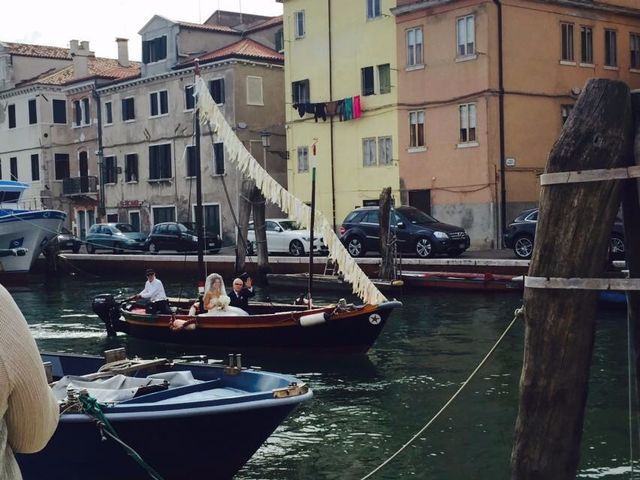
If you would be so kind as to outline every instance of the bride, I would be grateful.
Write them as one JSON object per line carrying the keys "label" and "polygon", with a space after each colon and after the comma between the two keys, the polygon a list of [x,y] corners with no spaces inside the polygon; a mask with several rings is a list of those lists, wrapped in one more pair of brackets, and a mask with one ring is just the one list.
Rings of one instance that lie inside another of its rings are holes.
{"label": "bride", "polygon": [[206,313],[200,314],[203,316],[245,316],[249,314],[241,308],[234,307],[229,305],[231,299],[227,296],[222,277],[219,274],[213,273],[207,277],[205,285],[205,293],[203,302]]}

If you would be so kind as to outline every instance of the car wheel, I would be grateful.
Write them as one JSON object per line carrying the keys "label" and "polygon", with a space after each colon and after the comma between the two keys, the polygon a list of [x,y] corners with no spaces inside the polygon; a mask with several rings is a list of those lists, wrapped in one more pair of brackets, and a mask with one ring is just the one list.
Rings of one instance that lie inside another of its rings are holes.
{"label": "car wheel", "polygon": [[609,256],[611,260],[617,260],[624,259],[625,253],[625,247],[624,240],[622,236],[616,234],[612,234],[610,238],[609,245]]}
{"label": "car wheel", "polygon": [[533,249],[533,238],[527,235],[523,235],[518,237],[515,239],[513,249],[516,256],[521,259],[530,259],[532,255]]}
{"label": "car wheel", "polygon": [[90,254],[94,254],[96,250],[94,245],[89,243],[86,246],[87,252]]}
{"label": "car wheel", "polygon": [[158,247],[154,242],[150,242],[149,245],[149,252],[152,253],[156,254],[160,252],[159,251]]}
{"label": "car wheel", "polygon": [[289,246],[289,253],[293,256],[301,256],[305,253],[303,244],[298,240],[292,240]]}
{"label": "car wheel", "polygon": [[80,245],[77,245],[72,247],[72,252],[75,254],[79,253],[80,249]]}
{"label": "car wheel", "polygon": [[430,240],[425,237],[421,237],[416,241],[415,252],[419,258],[428,258],[432,257],[434,253],[433,250],[433,246]]}
{"label": "car wheel", "polygon": [[355,236],[351,237],[347,240],[347,249],[349,253],[352,257],[362,257],[366,252],[363,241],[360,237]]}

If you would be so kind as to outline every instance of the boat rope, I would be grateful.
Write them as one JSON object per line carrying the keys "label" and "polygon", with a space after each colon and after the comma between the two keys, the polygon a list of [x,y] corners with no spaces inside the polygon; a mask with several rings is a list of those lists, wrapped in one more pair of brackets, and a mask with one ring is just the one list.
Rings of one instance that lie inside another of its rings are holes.
{"label": "boat rope", "polygon": [[131,457],[148,473],[149,477],[155,480],[163,480],[161,476],[150,465],[149,466],[135,450],[120,439],[117,433],[103,412],[97,400],[85,391],[79,393],[78,400],[84,412],[95,420],[102,436],[106,435],[124,448],[127,454]]}
{"label": "boat rope", "polygon": [[428,427],[432,425],[435,421],[449,406],[469,383],[484,365],[510,330],[517,320],[523,318],[524,314],[524,307],[520,307],[514,311],[514,317],[501,335],[482,360],[446,403],[442,407],[418,432],[381,464],[362,478],[361,480],[365,480],[371,477],[389,463],[415,441]]}

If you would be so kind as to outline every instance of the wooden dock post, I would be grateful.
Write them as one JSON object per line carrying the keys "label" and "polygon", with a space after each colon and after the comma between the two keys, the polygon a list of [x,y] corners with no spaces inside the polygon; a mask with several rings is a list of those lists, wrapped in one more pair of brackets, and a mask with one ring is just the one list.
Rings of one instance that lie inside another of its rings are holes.
{"label": "wooden dock post", "polygon": [[380,278],[389,280],[394,279],[394,260],[392,253],[393,246],[389,244],[391,239],[390,230],[391,189],[391,187],[387,187],[382,190],[379,199],[379,211],[380,233],[380,241],[381,263]]}
{"label": "wooden dock post", "polygon": [[[512,454],[512,480],[574,479],[577,471],[595,329],[597,291],[542,289],[525,288],[524,295],[525,344],[519,408]],[[605,181],[544,186],[541,191],[540,212],[534,251],[529,270],[530,277],[589,278],[603,277],[610,231],[621,199],[622,180]],[[632,145],[632,120],[629,88],[622,82],[598,79],[589,81],[574,108],[549,156],[546,173],[624,167],[629,162]]]}

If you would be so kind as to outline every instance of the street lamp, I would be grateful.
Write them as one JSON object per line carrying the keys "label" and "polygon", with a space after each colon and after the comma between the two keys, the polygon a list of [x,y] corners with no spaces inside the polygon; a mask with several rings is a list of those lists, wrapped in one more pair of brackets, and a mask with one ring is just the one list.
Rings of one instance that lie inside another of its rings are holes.
{"label": "street lamp", "polygon": [[263,166],[266,172],[267,168],[267,148],[270,147],[270,136],[271,136],[270,132],[265,131],[261,131],[260,133],[262,145],[263,147]]}

